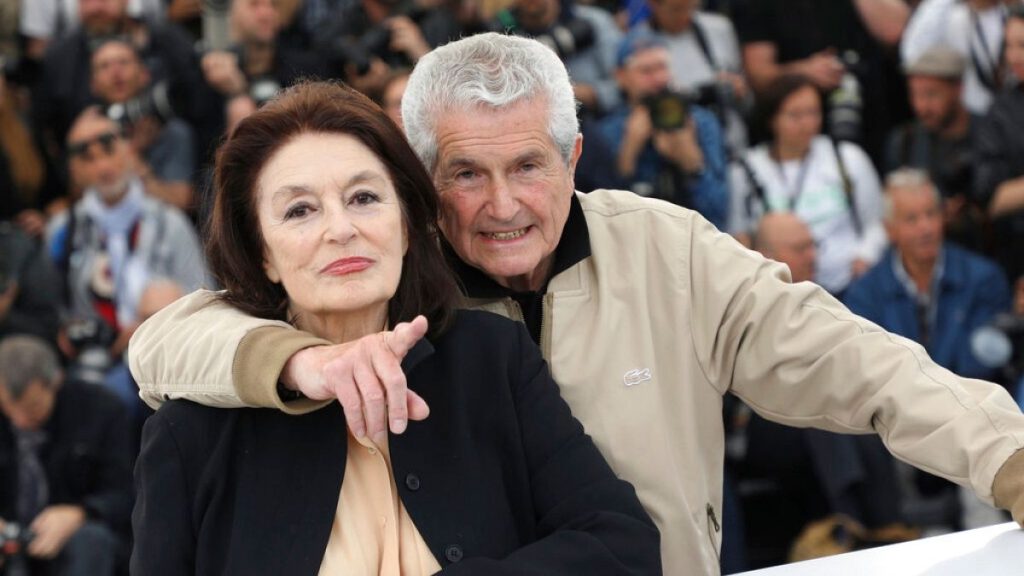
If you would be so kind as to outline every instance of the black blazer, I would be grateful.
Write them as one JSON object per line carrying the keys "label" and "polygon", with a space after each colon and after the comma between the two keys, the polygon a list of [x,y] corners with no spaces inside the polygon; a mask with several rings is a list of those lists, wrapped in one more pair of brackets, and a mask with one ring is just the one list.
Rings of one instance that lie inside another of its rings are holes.
{"label": "black blazer", "polygon": [[[451,329],[432,343],[423,339],[402,362],[410,386],[432,406],[428,420],[410,423],[406,434],[389,437],[393,471],[402,502],[446,574],[660,574],[659,534],[628,483],[617,479],[558,393],[537,348],[521,325],[489,313],[460,311]],[[337,404],[300,417],[264,409],[220,410],[173,400],[147,421],[136,473],[137,503],[133,516],[135,544],[130,565],[134,575],[219,574],[317,574],[328,541],[344,475],[347,441],[343,412]]]}
{"label": "black blazer", "polygon": [[[49,438],[39,457],[47,475],[50,505],[69,504],[82,506],[90,519],[100,522],[117,532],[127,535],[133,500],[130,459],[130,429],[124,407],[112,393],[95,385],[66,380],[57,392],[53,411],[44,428]],[[17,449],[10,422],[0,414],[0,518],[16,519],[16,490],[18,482]]]}

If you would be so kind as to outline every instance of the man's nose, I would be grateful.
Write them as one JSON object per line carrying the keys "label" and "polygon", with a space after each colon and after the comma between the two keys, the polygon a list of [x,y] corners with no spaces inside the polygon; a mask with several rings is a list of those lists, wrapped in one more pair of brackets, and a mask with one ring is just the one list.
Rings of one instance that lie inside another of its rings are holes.
{"label": "man's nose", "polygon": [[515,194],[507,179],[502,177],[494,180],[491,186],[488,204],[488,212],[490,216],[496,220],[503,221],[507,221],[513,219],[518,212],[518,202],[515,197]]}

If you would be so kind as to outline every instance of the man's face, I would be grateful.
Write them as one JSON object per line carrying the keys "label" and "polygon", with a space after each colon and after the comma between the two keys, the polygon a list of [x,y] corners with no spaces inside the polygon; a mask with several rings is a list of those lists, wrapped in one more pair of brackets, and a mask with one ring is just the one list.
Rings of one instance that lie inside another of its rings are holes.
{"label": "man's face", "polygon": [[42,381],[36,380],[27,387],[19,398],[14,399],[5,386],[0,385],[0,409],[15,427],[21,430],[32,431],[37,430],[46,424],[52,412],[55,396],[54,390],[46,386]]}
{"label": "man's face", "polygon": [[148,73],[131,47],[126,44],[118,42],[108,42],[100,47],[92,56],[92,89],[94,94],[107,103],[124,102],[138,95],[143,88],[149,82]]}
{"label": "man's face", "polygon": [[273,0],[234,0],[231,5],[231,21],[238,40],[243,43],[270,44],[274,42],[277,36],[280,26],[279,12]]}
{"label": "man's face", "polygon": [[699,0],[648,0],[653,19],[661,30],[669,34],[677,34],[689,28],[692,20],[692,16],[699,6]]}
{"label": "man's face", "polygon": [[83,28],[92,35],[101,35],[110,34],[117,31],[126,14],[127,0],[79,0],[79,16]]}
{"label": "man's face", "polygon": [[545,27],[553,25],[558,18],[560,11],[559,0],[515,0],[514,7],[516,11],[516,15],[521,24],[529,28],[536,28]]}
{"label": "man's face", "polygon": [[620,85],[626,93],[630,101],[636,103],[647,97],[660,92],[670,85],[671,75],[669,64],[669,53],[666,47],[656,46],[639,51],[630,57],[618,71],[617,75]]}
{"label": "man's face", "polygon": [[69,168],[74,181],[83,188],[94,187],[106,203],[113,204],[120,200],[126,191],[130,173],[130,151],[128,145],[120,135],[116,124],[105,117],[87,117],[76,123],[69,134],[68,139]]}
{"label": "man's face", "polygon": [[541,99],[534,99],[500,111],[480,108],[443,114],[437,121],[438,158],[433,177],[442,203],[441,229],[462,260],[484,272],[501,285],[518,290],[539,290],[545,282],[568,215],[571,197],[574,192],[574,170],[582,148],[582,138],[578,136],[571,160],[566,164],[548,133],[548,105]]}
{"label": "man's face", "polygon": [[1006,62],[1017,78],[1024,79],[1024,19],[1018,18],[1010,18],[1007,23],[1005,31],[1005,54]]}
{"label": "man's face", "polygon": [[961,106],[960,91],[960,84],[946,79],[927,76],[909,76],[908,81],[908,86],[910,102],[916,116],[926,128],[934,132],[943,130],[951,120]]}
{"label": "man's face", "polygon": [[892,203],[892,212],[890,220],[885,225],[893,246],[897,249],[907,261],[924,263],[933,261],[937,258],[942,245],[943,227],[941,208],[933,189],[929,186],[917,186],[888,190]]}
{"label": "man's face", "polygon": [[815,242],[807,226],[799,222],[792,222],[777,230],[775,236],[771,242],[771,252],[769,256],[776,261],[786,264],[790,269],[793,282],[812,281],[815,273],[816,251]]}

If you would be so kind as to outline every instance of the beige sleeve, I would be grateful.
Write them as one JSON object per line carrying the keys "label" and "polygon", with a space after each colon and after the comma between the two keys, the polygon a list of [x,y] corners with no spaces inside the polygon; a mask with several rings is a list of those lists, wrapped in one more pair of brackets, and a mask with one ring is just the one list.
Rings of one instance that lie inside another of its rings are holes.
{"label": "beige sleeve", "polygon": [[280,372],[291,355],[304,348],[328,342],[296,330],[287,323],[251,317],[216,299],[214,292],[199,290],[182,298],[159,312],[142,324],[131,338],[128,351],[129,367],[140,389],[140,397],[154,409],[166,400],[184,398],[209,406],[230,408],[248,406],[277,408],[290,412],[309,411],[324,404],[300,400],[284,404],[278,396],[276,386]]}
{"label": "beige sleeve", "polygon": [[959,377],[935,364],[918,344],[887,332],[854,314],[820,288],[808,283],[790,284],[787,268],[746,250],[702,221],[695,225],[691,254],[690,287],[695,351],[710,384],[733,391],[762,416],[787,425],[818,428],[844,433],[878,433],[892,454],[914,466],[972,488],[980,498],[993,503],[993,478],[1010,457],[1024,447],[1024,416],[1004,388],[991,383]]}

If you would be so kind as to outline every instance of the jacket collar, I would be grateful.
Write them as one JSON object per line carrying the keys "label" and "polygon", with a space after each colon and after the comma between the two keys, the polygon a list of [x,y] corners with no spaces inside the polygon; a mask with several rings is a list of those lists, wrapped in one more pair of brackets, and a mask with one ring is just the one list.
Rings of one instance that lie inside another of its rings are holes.
{"label": "jacket collar", "polygon": [[[547,292],[547,285],[551,278],[579,263],[591,255],[590,236],[582,206],[576,194],[572,194],[568,216],[555,252],[552,270],[540,293]],[[454,251],[448,242],[443,241],[443,250],[462,287],[464,294],[472,298],[499,298],[510,297],[517,292],[500,285],[482,271],[464,262]]]}

